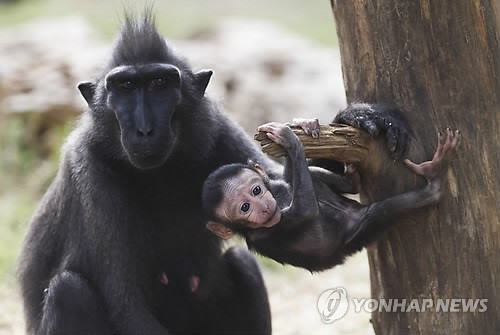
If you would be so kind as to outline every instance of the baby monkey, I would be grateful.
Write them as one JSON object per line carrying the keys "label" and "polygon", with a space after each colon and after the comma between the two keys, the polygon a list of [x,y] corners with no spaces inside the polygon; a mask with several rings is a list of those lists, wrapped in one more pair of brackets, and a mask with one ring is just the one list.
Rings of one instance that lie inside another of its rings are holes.
{"label": "baby monkey", "polygon": [[[447,129],[445,136],[439,134],[438,147],[431,161],[417,164],[405,159],[405,164],[411,171],[427,179],[427,185],[421,189],[401,194],[366,206],[345,197],[341,193],[356,193],[357,182],[324,169],[308,166],[302,145],[298,138],[287,125],[276,123],[269,123],[258,127],[259,131],[266,132],[269,139],[283,147],[287,152],[282,179],[272,180],[259,165],[251,161],[247,164],[232,164],[220,167],[209,176],[204,185],[202,195],[203,207],[209,219],[206,228],[223,239],[231,238],[235,232],[245,237],[250,248],[281,263],[286,263],[313,271],[320,271],[342,263],[346,257],[360,250],[397,221],[397,216],[409,210],[435,204],[440,200],[446,172],[460,140],[460,132]],[[308,133],[317,138],[319,127],[317,120],[313,122],[302,121],[300,125]]]}

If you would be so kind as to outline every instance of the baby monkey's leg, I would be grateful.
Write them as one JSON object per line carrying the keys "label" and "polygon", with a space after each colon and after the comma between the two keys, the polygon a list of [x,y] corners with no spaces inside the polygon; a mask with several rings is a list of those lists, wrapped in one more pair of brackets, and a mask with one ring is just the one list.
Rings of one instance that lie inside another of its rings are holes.
{"label": "baby monkey's leg", "polygon": [[451,160],[454,156],[457,148],[460,142],[460,133],[458,130],[454,132],[448,128],[446,137],[440,134],[438,136],[438,146],[434,155],[431,161],[427,161],[420,164],[415,164],[409,160],[405,160],[405,165],[413,172],[427,179],[427,184],[424,188],[398,195],[362,208],[358,214],[359,220],[353,214],[353,220],[350,224],[348,229],[349,233],[347,238],[347,242],[357,245],[363,246],[371,241],[386,228],[396,221],[397,215],[402,214],[409,210],[431,205],[438,203],[442,195],[442,187]]}

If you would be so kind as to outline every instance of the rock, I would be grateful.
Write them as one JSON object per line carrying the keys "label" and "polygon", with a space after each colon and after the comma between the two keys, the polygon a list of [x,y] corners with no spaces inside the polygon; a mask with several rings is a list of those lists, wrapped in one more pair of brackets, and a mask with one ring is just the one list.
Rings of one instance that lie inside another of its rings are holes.
{"label": "rock", "polygon": [[79,81],[91,78],[98,68],[99,63],[109,47],[95,36],[93,30],[86,21],[79,17],[70,17],[59,20],[38,21],[0,32],[0,86],[0,112],[8,113],[27,112],[43,112],[56,111],[73,113],[81,110],[85,106],[84,101],[77,92],[76,86]]}

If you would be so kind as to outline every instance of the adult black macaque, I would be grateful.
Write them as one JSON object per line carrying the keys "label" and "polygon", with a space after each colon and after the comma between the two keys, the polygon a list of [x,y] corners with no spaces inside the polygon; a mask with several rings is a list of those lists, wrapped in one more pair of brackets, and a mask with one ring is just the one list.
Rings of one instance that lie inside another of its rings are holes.
{"label": "adult black macaque", "polygon": [[[186,61],[174,53],[157,31],[150,13],[141,19],[125,18],[123,28],[110,57],[101,74],[95,81],[80,84],[79,89],[89,106],[65,145],[59,172],[43,199],[33,218],[24,245],[19,266],[19,274],[28,334],[85,333],[155,334],[200,332],[205,333],[270,333],[271,324],[267,293],[258,267],[252,255],[242,249],[231,249],[222,255],[220,240],[204,228],[200,194],[204,180],[214,169],[226,164],[247,161],[248,157],[255,157],[273,179],[280,174],[272,172],[279,167],[266,157],[247,135],[216,108],[204,95],[212,71],[193,73]],[[367,108],[365,117],[371,120],[371,109]],[[393,120],[394,130],[400,126],[397,120]]]}
{"label": "adult black macaque", "polygon": [[[147,14],[139,21],[128,16],[109,60],[97,81],[80,83],[79,88],[90,108],[84,115],[66,143],[59,172],[43,199],[32,221],[21,257],[19,272],[28,332],[37,334],[68,333],[99,333],[164,334],[168,332],[237,333],[271,333],[271,321],[266,289],[258,267],[252,255],[243,249],[230,249],[222,256],[219,239],[202,228],[200,194],[203,181],[211,171],[222,164],[246,160],[249,155],[262,155],[240,128],[223,116],[204,95],[212,71],[192,72],[184,59],[176,55],[156,30],[151,15]],[[272,170],[272,161],[262,160]]]}
{"label": "adult black macaque", "polygon": [[[235,232],[245,237],[249,247],[280,262],[302,267],[314,271],[324,270],[342,263],[346,257],[360,250],[397,221],[398,216],[408,211],[437,203],[441,199],[442,185],[451,159],[459,143],[460,135],[458,131],[454,133],[448,128],[446,138],[440,135],[437,149],[432,160],[418,165],[408,160],[403,161],[411,171],[427,179],[427,185],[422,189],[402,194],[368,205],[362,205],[341,195],[340,190],[349,191],[348,185],[356,187],[357,182],[346,182],[345,178],[325,169],[308,166],[302,145],[298,138],[288,126],[277,123],[270,123],[259,127],[271,140],[284,148],[287,152],[283,180],[271,180],[260,166],[252,162],[248,164],[231,164],[219,168],[207,178],[202,192],[203,206],[209,220],[206,227],[220,237],[226,239],[232,237]],[[306,131],[318,137],[319,125],[317,121],[301,124]]]}

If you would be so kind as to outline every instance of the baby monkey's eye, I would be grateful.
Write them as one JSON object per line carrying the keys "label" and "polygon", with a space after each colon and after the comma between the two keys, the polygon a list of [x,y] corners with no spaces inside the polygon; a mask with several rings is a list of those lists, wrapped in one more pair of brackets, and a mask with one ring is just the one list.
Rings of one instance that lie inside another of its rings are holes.
{"label": "baby monkey's eye", "polygon": [[250,204],[248,203],[243,203],[240,208],[242,212],[247,213],[250,208]]}
{"label": "baby monkey's eye", "polygon": [[252,191],[253,193],[253,195],[259,195],[262,191],[260,187],[261,186],[255,186]]}

